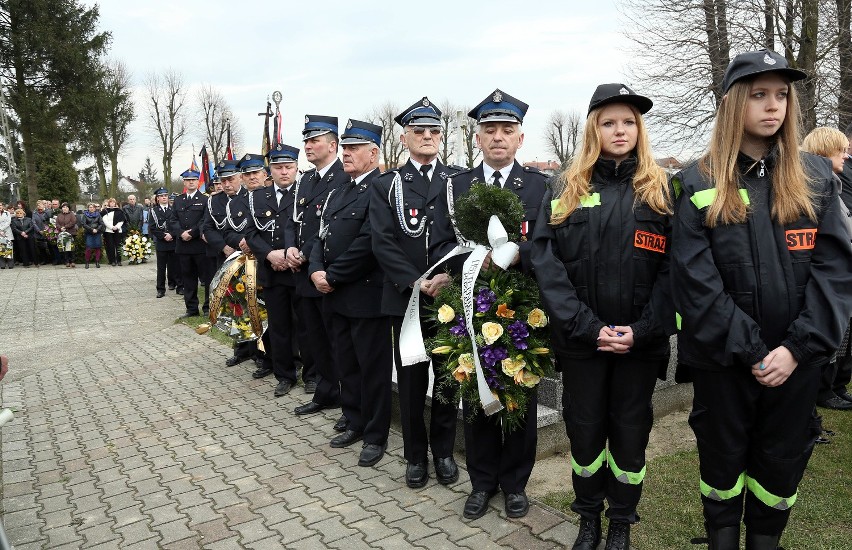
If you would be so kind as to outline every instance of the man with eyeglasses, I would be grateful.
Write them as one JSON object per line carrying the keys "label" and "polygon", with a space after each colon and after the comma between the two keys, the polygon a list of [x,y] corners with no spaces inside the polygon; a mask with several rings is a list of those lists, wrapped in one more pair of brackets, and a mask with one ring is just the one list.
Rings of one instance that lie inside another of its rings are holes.
{"label": "man with eyeglasses", "polygon": [[[433,383],[432,390],[430,429],[427,433],[424,416],[427,391],[429,387],[429,361],[407,366],[401,366],[399,342],[400,331],[414,282],[429,268],[428,233],[434,219],[435,205],[447,178],[458,169],[450,169],[437,159],[441,144],[441,112],[426,96],[400,113],[394,120],[403,128],[399,141],[409,150],[409,160],[398,170],[392,167],[378,178],[373,186],[370,204],[370,216],[372,227],[372,246],[376,257],[385,274],[382,301],[382,313],[391,316],[405,458],[407,462],[405,483],[412,488],[423,487],[429,479],[427,455],[430,443],[437,482],[447,485],[458,480],[458,469],[453,457],[457,413],[452,386]],[[421,285],[420,316],[428,315],[426,308],[440,289],[451,281],[446,273],[438,273]],[[435,362],[435,382],[439,380],[440,364]],[[428,325],[426,337],[434,336],[433,326]],[[445,399],[438,398],[439,391]]]}

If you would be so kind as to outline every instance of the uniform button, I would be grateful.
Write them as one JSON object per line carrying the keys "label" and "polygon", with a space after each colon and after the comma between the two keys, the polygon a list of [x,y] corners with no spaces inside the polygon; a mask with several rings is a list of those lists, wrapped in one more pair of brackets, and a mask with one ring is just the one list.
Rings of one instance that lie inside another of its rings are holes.
{"label": "uniform button", "polygon": [[430,205],[429,208],[431,210],[435,209],[434,208],[434,205]]}
{"label": "uniform button", "polygon": [[366,279],[366,283],[370,283],[370,280],[368,279]]}

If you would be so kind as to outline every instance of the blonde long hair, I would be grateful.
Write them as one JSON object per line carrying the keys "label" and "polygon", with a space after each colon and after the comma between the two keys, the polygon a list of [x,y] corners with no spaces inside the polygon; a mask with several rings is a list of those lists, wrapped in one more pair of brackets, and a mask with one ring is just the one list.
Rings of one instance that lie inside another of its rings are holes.
{"label": "blonde long hair", "polygon": [[[709,227],[714,227],[719,223],[725,224],[744,223],[747,215],[747,207],[739,192],[740,172],[737,161],[745,130],[744,121],[752,84],[750,80],[741,80],[733,84],[718,109],[708,151],[699,161],[699,170],[713,182],[716,194],[708,210],[705,223]],[[771,174],[773,196],[772,217],[781,224],[791,223],[803,215],[815,220],[816,215],[813,203],[814,194],[804,170],[798,149],[800,109],[795,87],[789,83],[785,120],[776,134],[777,160]]]}
{"label": "blonde long hair", "polygon": [[[561,223],[579,206],[581,198],[591,193],[591,179],[595,164],[601,153],[601,138],[598,122],[602,108],[598,108],[589,113],[584,127],[581,151],[573,160],[570,166],[559,175],[558,181],[562,189],[558,199],[558,204],[553,210],[550,223],[554,225]],[[637,158],[637,166],[633,180],[633,186],[637,202],[645,203],[659,214],[668,214],[672,213],[670,192],[665,171],[655,161],[641,113],[634,106],[626,104],[635,116],[637,127],[637,143],[634,150]]]}

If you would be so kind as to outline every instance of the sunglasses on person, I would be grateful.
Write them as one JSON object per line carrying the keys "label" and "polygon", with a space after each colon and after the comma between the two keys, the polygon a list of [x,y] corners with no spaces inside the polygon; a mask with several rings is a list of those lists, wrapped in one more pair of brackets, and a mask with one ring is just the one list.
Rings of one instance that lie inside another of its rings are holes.
{"label": "sunglasses on person", "polygon": [[411,131],[416,135],[421,136],[428,131],[432,135],[439,135],[442,131],[440,127],[430,127],[412,126]]}

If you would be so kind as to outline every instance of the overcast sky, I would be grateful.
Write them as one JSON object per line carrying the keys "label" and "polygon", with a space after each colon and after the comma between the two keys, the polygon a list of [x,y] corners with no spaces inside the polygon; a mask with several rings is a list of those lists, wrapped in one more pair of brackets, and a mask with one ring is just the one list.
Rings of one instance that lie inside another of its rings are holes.
{"label": "overcast sky", "polygon": [[110,57],[123,61],[130,69],[136,89],[137,117],[120,163],[122,172],[135,178],[148,155],[161,173],[161,155],[154,132],[147,127],[145,98],[141,86],[146,74],[172,68],[181,72],[190,88],[191,137],[174,158],[174,177],[190,164],[192,142],[199,151],[202,133],[194,94],[201,83],[209,83],[221,91],[236,114],[246,144],[240,152],[260,152],[263,120],[257,116],[274,90],[282,91],[283,142],[300,147],[305,113],[338,116],[342,128],[348,118],[362,119],[371,108],[389,100],[404,108],[425,95],[439,104],[446,98],[459,105],[475,106],[497,87],[531,105],[524,123],[525,142],[517,157],[521,161],[556,159],[547,152],[542,135],[548,115],[555,109],[585,111],[596,84],[624,81],[630,44],[621,31],[623,18],[616,9],[617,0],[513,2],[494,0],[487,2],[440,1],[424,2],[359,1],[161,0],[103,0],[99,2],[101,28],[112,33]]}

